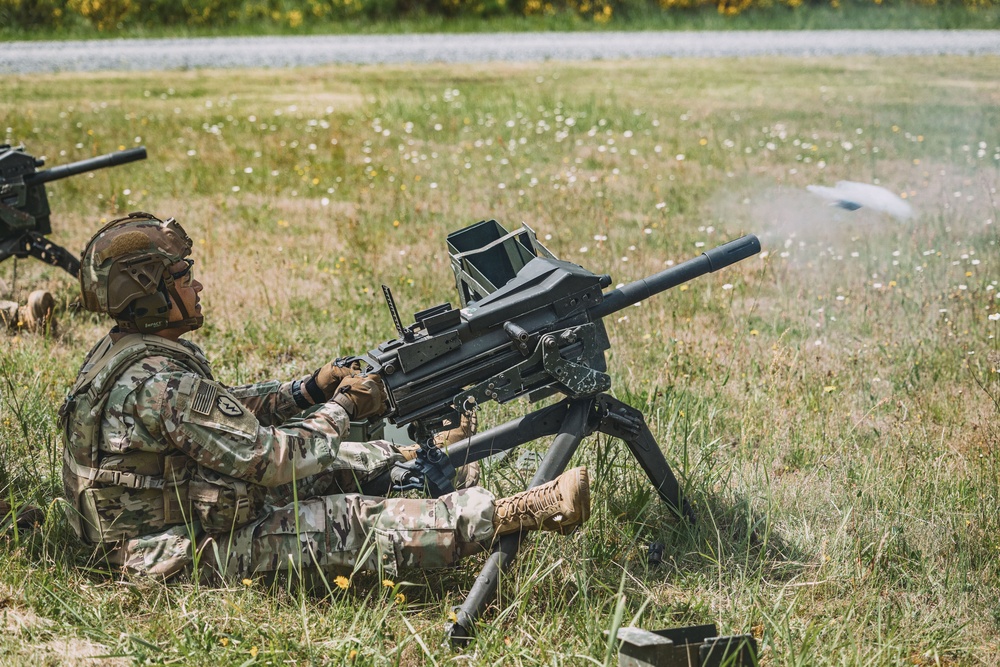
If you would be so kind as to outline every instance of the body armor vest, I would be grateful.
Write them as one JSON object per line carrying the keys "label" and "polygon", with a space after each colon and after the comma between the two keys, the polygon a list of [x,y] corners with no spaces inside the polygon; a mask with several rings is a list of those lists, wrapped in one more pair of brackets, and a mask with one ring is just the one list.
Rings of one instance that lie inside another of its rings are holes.
{"label": "body armor vest", "polygon": [[[137,520],[145,533],[152,533],[192,518],[188,506],[188,482],[195,467],[194,461],[180,452],[127,451],[116,453],[102,449],[102,423],[112,390],[120,385],[126,370],[144,358],[163,357],[202,377],[212,379],[208,361],[196,348],[155,335],[127,334],[114,343],[109,335],[91,350],[59,414],[64,438],[63,479],[69,522],[80,539],[92,545],[113,543],[136,536]],[[134,391],[157,373],[160,369],[128,375],[128,391]]]}

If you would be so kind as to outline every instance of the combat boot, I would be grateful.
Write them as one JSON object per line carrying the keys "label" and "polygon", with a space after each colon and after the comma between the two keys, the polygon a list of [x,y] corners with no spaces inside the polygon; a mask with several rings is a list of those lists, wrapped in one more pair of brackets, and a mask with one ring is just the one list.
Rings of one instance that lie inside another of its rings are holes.
{"label": "combat boot", "polygon": [[19,309],[20,318],[23,325],[28,331],[46,333],[50,335],[56,335],[57,324],[54,316],[55,302],[51,293],[45,290],[37,290],[30,293],[27,301],[27,305]]}
{"label": "combat boot", "polygon": [[[459,425],[449,430],[440,432],[434,436],[434,444],[438,447],[446,447],[469,439],[477,432],[477,417],[475,412],[462,413]],[[480,466],[478,462],[472,462],[457,468],[454,483],[456,489],[470,488],[479,484],[481,476]]]}
{"label": "combat boot", "polygon": [[19,311],[19,307],[17,303],[12,301],[2,300],[0,303],[0,322],[7,328],[13,331],[17,330],[20,319]]}
{"label": "combat boot", "polygon": [[30,293],[26,305],[20,307],[17,303],[10,301],[0,301],[0,318],[7,328],[13,331],[23,331],[47,333],[53,336],[56,332],[56,321],[54,315],[55,302],[50,292],[43,290],[37,290]]}
{"label": "combat boot", "polygon": [[568,535],[589,518],[590,508],[589,477],[585,467],[577,467],[564,473],[552,481],[509,497],[496,500],[493,522],[496,537],[524,530],[546,530]]}

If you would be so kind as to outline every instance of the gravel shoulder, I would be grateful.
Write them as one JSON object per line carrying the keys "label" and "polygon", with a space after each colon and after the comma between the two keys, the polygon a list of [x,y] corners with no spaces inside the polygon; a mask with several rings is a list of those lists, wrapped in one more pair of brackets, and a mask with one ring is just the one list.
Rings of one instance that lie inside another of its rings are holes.
{"label": "gravel shoulder", "polygon": [[778,56],[803,58],[860,55],[895,56],[966,55],[1000,55],[1000,31],[851,31],[829,31],[523,33],[374,35],[370,36],[297,36],[35,42],[9,42],[0,44],[0,73],[11,74],[69,71],[131,71],[206,68],[279,68],[336,64],[423,63],[470,63],[496,61],[529,62],[663,57],[684,58]]}

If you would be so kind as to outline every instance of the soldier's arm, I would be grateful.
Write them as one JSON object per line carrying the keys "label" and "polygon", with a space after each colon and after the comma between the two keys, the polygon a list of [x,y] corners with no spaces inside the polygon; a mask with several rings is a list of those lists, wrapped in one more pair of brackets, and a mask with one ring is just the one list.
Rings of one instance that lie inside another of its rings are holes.
{"label": "soldier's arm", "polygon": [[257,419],[263,426],[276,426],[297,415],[314,404],[313,398],[304,389],[304,384],[312,376],[306,376],[298,380],[287,382],[271,381],[251,384],[230,388],[230,393],[238,399]]}
{"label": "soldier's arm", "polygon": [[225,386],[194,374],[178,372],[163,372],[154,376],[139,389],[136,396],[136,417],[154,437],[160,437],[204,466],[215,471],[268,487],[277,486],[331,469],[349,469],[364,477],[382,470],[391,463],[402,459],[396,449],[386,442],[358,443],[341,442],[349,428],[348,414],[336,403],[326,403],[307,417],[282,426],[266,426]]}

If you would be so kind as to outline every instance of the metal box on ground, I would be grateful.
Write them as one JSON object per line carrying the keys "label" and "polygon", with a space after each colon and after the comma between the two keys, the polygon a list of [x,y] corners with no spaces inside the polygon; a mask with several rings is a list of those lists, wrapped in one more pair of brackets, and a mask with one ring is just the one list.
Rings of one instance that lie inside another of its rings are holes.
{"label": "metal box on ground", "polygon": [[755,639],[750,635],[737,635],[720,637],[714,624],[705,625],[650,631],[633,627],[620,628],[616,636],[621,642],[619,650],[619,667],[757,667],[757,648]]}

